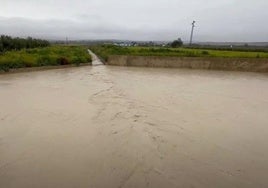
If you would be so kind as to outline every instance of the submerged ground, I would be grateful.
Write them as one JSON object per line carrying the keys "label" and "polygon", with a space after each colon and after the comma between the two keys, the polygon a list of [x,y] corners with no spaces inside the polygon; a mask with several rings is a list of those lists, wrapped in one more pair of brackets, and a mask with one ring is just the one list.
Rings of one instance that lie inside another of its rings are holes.
{"label": "submerged ground", "polygon": [[103,66],[94,66],[37,72],[0,75],[0,187],[11,188],[35,188],[60,187],[69,188],[74,187],[85,188],[92,187],[96,188],[149,187],[154,188],[191,187],[206,188],[210,187],[225,188],[239,187],[244,188],[259,187],[268,187],[268,150],[267,146],[268,136],[268,76],[263,74],[249,73],[208,71],[174,69],[117,67]]}

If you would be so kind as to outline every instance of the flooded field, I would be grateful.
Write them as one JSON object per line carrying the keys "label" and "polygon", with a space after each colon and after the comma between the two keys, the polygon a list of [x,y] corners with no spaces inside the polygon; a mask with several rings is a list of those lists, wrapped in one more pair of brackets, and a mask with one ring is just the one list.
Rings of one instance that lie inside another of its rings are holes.
{"label": "flooded field", "polygon": [[263,188],[268,186],[268,76],[264,74],[250,73],[151,68],[112,67],[107,66],[95,66],[13,74],[0,75],[0,187],[7,188],[105,188],[128,188],[132,187],[169,188],[177,187],[188,188],[250,188],[254,187]]}

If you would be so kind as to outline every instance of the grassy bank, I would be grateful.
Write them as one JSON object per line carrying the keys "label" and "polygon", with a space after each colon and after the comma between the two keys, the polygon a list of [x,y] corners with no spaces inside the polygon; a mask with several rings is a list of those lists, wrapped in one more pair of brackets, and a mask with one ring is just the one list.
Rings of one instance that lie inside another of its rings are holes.
{"label": "grassy bank", "polygon": [[234,51],[212,50],[197,49],[177,48],[161,48],[139,47],[122,47],[110,45],[103,45],[101,46],[95,46],[91,47],[91,50],[99,56],[106,61],[107,61],[109,55],[122,55],[143,56],[168,56],[173,57],[171,56],[178,57],[221,57],[225,58],[229,57],[238,58],[268,58],[268,53],[266,52],[246,52]]}
{"label": "grassy bank", "polygon": [[11,68],[12,69],[31,67],[47,66],[62,65],[74,64],[78,65],[82,63],[86,63],[91,62],[91,58],[87,51],[87,47],[77,46],[51,46],[53,47],[40,48],[30,49],[26,49],[18,51],[14,51],[6,52],[0,55],[0,71],[8,72]]}

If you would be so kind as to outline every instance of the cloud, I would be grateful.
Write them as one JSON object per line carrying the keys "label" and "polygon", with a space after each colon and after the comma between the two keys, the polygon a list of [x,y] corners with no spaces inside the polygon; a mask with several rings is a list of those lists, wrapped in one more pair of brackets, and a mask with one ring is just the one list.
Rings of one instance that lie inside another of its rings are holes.
{"label": "cloud", "polygon": [[133,1],[125,0],[91,0],[87,1],[77,0],[8,0],[2,0],[1,4],[0,19],[0,33],[15,36],[30,36],[42,38],[57,39],[63,39],[67,36],[71,39],[118,39],[141,40],[171,40],[180,37],[185,41],[189,40],[192,19],[197,20],[197,26],[195,29],[194,41],[268,41],[268,27],[265,23],[268,16],[266,9],[268,2],[265,0],[258,0],[258,2],[250,0],[190,0],[186,1],[182,0],[137,0]]}
{"label": "cloud", "polygon": [[166,40],[174,38],[177,35],[167,29],[157,28],[158,29],[145,26],[138,27],[124,26],[104,21],[105,20],[98,19],[98,22],[90,20],[86,21],[62,20],[51,19],[47,20],[38,20],[22,18],[8,18],[0,17],[0,27],[3,28],[0,33],[15,36],[27,37],[28,36],[38,37],[50,39],[65,39],[65,37],[69,37],[71,39],[120,39],[143,40],[157,40],[162,39]]}

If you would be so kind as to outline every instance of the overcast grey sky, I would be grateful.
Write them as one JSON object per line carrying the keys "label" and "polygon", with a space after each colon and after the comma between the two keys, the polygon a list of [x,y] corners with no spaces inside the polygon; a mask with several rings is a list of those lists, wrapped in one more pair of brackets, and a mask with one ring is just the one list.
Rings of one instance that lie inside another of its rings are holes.
{"label": "overcast grey sky", "polygon": [[0,0],[0,34],[6,34],[14,36],[29,36],[45,38],[63,39],[67,36],[71,39],[119,39],[142,40],[171,40],[180,37],[185,41],[189,40],[192,19],[197,21],[194,39],[196,41],[230,41],[255,42],[268,41],[268,23],[266,19],[268,18],[268,0]]}

